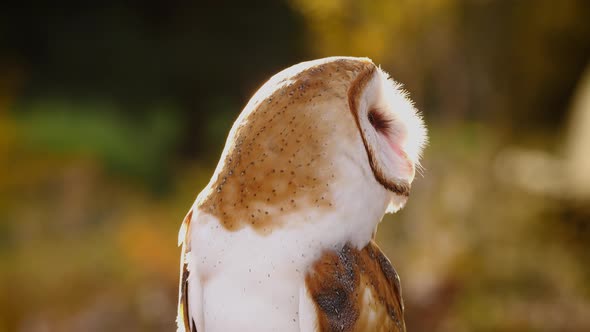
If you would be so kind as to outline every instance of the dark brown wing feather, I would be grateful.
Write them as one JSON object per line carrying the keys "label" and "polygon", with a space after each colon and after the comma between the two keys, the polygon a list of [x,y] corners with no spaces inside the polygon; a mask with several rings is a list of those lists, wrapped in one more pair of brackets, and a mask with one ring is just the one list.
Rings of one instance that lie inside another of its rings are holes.
{"label": "dark brown wing feather", "polygon": [[405,325],[403,315],[403,305],[399,278],[391,263],[372,240],[362,251],[348,245],[343,247],[339,252],[333,251],[325,252],[319,260],[315,262],[312,268],[306,276],[306,286],[311,297],[316,306],[318,318],[318,328],[319,332],[334,331],[348,332],[375,331],[382,331],[405,332]]}
{"label": "dark brown wing feather", "polygon": [[189,289],[188,275],[189,277],[188,265],[185,259],[186,252],[190,252],[190,243],[188,233],[189,235],[190,226],[192,215],[192,209],[184,219],[183,224],[180,231],[185,233],[180,235],[183,243],[181,257],[181,266],[179,290],[179,297],[177,321],[179,326],[179,331],[192,332],[197,332],[196,326],[194,321],[190,314],[189,305],[189,299],[188,295]]}

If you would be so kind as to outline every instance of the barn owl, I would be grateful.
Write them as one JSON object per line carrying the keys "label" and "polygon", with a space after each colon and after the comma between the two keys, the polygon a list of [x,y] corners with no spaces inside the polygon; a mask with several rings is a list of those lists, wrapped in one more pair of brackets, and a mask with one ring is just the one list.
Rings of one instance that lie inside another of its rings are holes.
{"label": "barn owl", "polygon": [[234,123],[214,174],[185,217],[179,236],[182,252],[178,315],[178,331],[194,332],[263,331],[405,331],[399,278],[389,261],[373,241],[376,228],[387,210],[393,212],[405,205],[426,138],[426,130],[422,120],[405,92],[368,58],[332,57],[298,64],[277,73],[255,93]]}

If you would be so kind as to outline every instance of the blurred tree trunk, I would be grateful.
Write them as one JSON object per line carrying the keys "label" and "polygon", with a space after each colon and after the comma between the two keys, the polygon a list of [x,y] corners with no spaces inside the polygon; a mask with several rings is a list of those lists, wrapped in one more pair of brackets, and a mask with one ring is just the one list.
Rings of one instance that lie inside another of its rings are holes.
{"label": "blurred tree trunk", "polygon": [[590,200],[590,66],[587,67],[578,85],[572,105],[565,149],[567,161],[567,168],[573,193],[576,197],[586,200]]}

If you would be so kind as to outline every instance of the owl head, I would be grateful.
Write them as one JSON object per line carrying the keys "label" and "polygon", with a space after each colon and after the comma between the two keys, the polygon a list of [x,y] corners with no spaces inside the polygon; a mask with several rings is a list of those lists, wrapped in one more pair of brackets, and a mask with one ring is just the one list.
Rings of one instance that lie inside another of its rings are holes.
{"label": "owl head", "polygon": [[382,204],[370,201],[375,197],[387,199],[390,211],[398,210],[406,202],[426,137],[426,131],[421,118],[406,93],[368,58],[332,57],[301,63],[286,69],[275,75],[255,93],[238,117],[231,130],[219,163],[210,183],[197,200],[201,208],[219,218],[228,229],[238,229],[247,225],[266,230],[283,215],[319,209],[332,209],[339,206],[356,206],[354,195],[368,201],[363,204]]}

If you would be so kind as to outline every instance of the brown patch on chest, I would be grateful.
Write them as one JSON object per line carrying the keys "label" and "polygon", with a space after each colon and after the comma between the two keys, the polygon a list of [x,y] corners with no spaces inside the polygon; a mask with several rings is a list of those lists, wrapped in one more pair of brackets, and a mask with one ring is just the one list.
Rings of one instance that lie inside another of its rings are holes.
{"label": "brown patch on chest", "polygon": [[348,106],[347,91],[355,76],[367,66],[372,64],[367,62],[346,60],[330,62],[307,69],[291,77],[285,77],[270,94],[253,106],[252,110],[245,109],[246,114],[240,121],[228,140],[222,166],[210,186],[210,191],[199,203],[200,209],[215,216],[226,229],[233,231],[249,226],[261,234],[269,234],[272,230],[282,226],[277,220],[279,216],[307,208],[330,208],[333,204],[329,186],[338,175],[333,160],[333,148],[338,142],[334,139],[335,131],[344,131],[343,135],[358,135]]}
{"label": "brown patch on chest", "polygon": [[405,325],[403,317],[403,306],[399,281],[397,274],[386,257],[373,241],[360,251],[347,245],[338,252],[328,251],[313,265],[306,277],[306,285],[309,293],[316,306],[319,332],[332,331],[340,331],[344,332],[355,331],[405,331]]}

